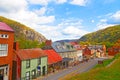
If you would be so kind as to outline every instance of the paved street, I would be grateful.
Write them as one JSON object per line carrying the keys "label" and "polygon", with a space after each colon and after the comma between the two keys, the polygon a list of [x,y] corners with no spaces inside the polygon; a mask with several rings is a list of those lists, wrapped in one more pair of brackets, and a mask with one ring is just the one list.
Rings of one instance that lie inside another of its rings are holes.
{"label": "paved street", "polygon": [[50,74],[47,75],[37,80],[57,80],[62,77],[63,77],[68,74],[72,73],[76,74],[81,73],[87,71],[95,66],[98,62],[98,60],[103,60],[104,58],[100,59],[94,59],[90,60],[87,62],[82,63],[76,66],[67,68],[68,69],[61,70],[57,72]]}

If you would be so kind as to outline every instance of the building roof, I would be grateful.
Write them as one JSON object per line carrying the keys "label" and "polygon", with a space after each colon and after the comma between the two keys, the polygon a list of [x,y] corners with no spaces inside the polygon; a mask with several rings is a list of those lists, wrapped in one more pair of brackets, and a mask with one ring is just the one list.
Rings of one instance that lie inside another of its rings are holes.
{"label": "building roof", "polygon": [[82,50],[83,49],[82,46],[81,46],[76,42],[70,42],[71,46],[72,44],[73,46],[76,50]]}
{"label": "building roof", "polygon": [[2,22],[0,22],[0,30],[5,31],[7,31],[14,32],[14,31],[11,27],[6,24]]}
{"label": "building roof", "polygon": [[66,42],[55,42],[51,44],[53,45],[52,46],[55,51],[60,53],[61,52],[66,52],[75,51],[76,50],[70,43]]}
{"label": "building roof", "polygon": [[87,47],[91,50],[92,49],[102,49],[103,47],[103,45],[91,45]]}
{"label": "building roof", "polygon": [[76,42],[70,42],[70,44],[74,45],[78,45],[78,43]]}
{"label": "building roof", "polygon": [[62,61],[62,59],[60,55],[52,49],[48,49],[50,50],[44,50],[44,51],[48,56],[48,64],[51,64],[56,63],[60,61]]}
{"label": "building roof", "polygon": [[16,51],[17,54],[21,60],[24,60],[37,58],[47,56],[44,52],[44,51],[38,48],[34,49],[23,49]]}

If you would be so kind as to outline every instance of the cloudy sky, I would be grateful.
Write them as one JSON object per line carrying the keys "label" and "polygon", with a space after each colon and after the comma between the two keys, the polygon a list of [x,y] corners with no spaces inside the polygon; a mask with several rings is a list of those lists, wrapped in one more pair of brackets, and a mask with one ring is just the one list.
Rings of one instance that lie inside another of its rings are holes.
{"label": "cloudy sky", "polygon": [[118,0],[0,0],[0,16],[2,16],[15,20],[24,24],[39,32],[44,35],[47,39],[51,39],[54,41],[64,39],[75,39],[79,38],[83,35],[87,33],[95,31],[101,29],[105,28],[112,25],[120,24],[120,1]]}

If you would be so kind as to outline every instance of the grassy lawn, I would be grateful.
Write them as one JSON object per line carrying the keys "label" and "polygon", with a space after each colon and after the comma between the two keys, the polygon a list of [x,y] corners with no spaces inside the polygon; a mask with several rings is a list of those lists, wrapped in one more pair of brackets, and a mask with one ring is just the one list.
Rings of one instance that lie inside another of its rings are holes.
{"label": "grassy lawn", "polygon": [[104,64],[98,64],[93,68],[105,67],[113,61],[115,59],[106,59],[108,60],[104,60],[103,63]]}
{"label": "grassy lawn", "polygon": [[[103,64],[101,65],[97,65],[96,67],[89,71],[81,74],[76,75],[72,77],[70,77],[64,80],[120,80],[120,54],[116,56],[112,59],[110,60],[105,60]],[[115,62],[111,65],[109,67],[105,67],[112,61],[115,60]]]}

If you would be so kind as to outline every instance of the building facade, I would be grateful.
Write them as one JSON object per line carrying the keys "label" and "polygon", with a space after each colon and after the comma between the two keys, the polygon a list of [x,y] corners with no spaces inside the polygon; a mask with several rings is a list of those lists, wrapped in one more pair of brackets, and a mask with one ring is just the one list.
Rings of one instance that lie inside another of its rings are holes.
{"label": "building facade", "polygon": [[69,43],[65,42],[54,42],[52,45],[52,46],[57,53],[59,53],[59,54],[63,59],[63,64],[65,67],[72,66],[76,61],[77,54],[77,50]]}
{"label": "building facade", "polygon": [[115,55],[119,53],[120,53],[120,46],[114,46],[110,48],[108,48],[108,55],[114,56]]}
{"label": "building facade", "polygon": [[12,64],[13,54],[13,50],[14,36],[14,30],[11,28],[6,24],[2,22],[0,22],[0,80],[12,80]]}
{"label": "building facade", "polygon": [[47,55],[40,49],[24,49],[22,50],[15,51],[16,55],[17,53],[17,80],[30,80],[35,79],[42,76],[47,74]]}
{"label": "building facade", "polygon": [[105,45],[88,45],[90,46],[86,46],[86,47],[83,51],[84,56],[88,56],[88,58],[93,57],[105,57],[106,55],[106,49]]}

